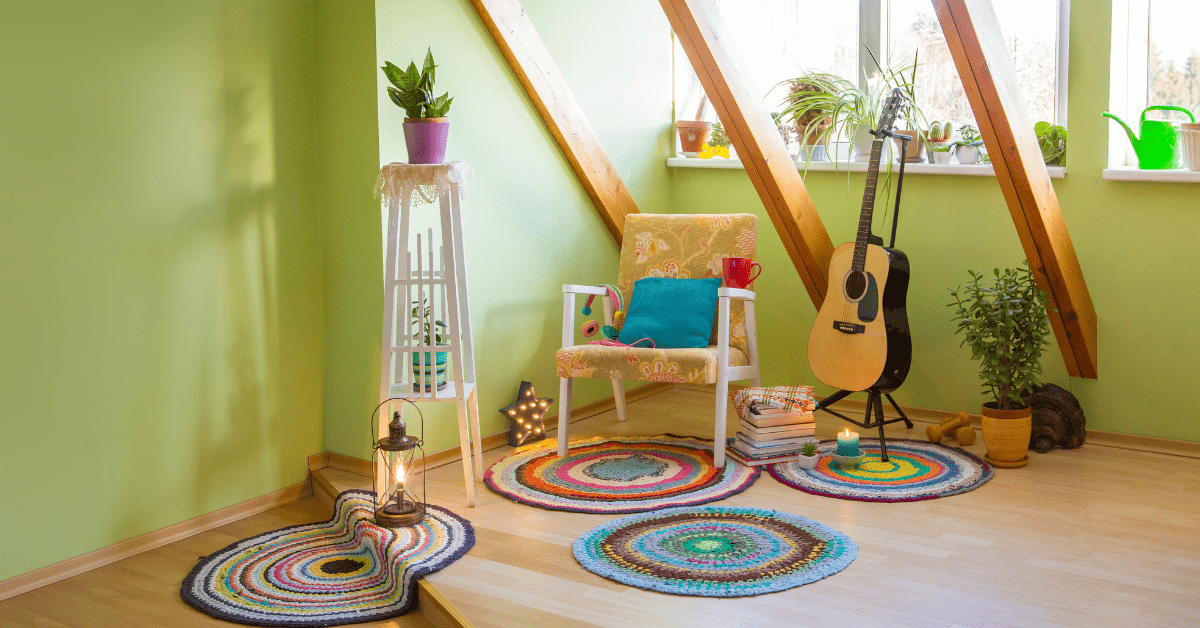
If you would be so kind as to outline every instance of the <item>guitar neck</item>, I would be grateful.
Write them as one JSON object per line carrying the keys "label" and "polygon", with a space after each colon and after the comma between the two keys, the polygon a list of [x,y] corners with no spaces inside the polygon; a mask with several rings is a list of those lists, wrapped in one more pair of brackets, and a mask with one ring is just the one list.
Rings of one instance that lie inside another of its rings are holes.
{"label": "guitar neck", "polygon": [[881,156],[884,144],[884,140],[880,137],[876,137],[873,142],[864,193],[853,257],[852,270],[857,271],[863,271],[865,266],[867,247],[871,234],[875,197]]}

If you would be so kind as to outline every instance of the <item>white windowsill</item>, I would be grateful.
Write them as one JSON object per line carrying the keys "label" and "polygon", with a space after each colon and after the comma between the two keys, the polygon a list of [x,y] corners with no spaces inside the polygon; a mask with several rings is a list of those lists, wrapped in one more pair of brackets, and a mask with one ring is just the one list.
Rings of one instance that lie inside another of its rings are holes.
{"label": "white windowsill", "polygon": [[1118,168],[1109,168],[1102,171],[1103,180],[1128,181],[1172,182],[1191,183],[1200,183],[1200,171],[1180,169],[1168,170],[1143,170],[1131,167],[1122,167]]}
{"label": "white windowsill", "polygon": [[[994,176],[993,166],[989,164],[979,164],[965,165],[956,163],[944,165],[925,163],[910,163],[905,165],[905,174],[922,174],[968,176]],[[743,169],[741,159],[726,159],[718,158],[708,159],[675,157],[666,159],[668,167],[693,168]],[[845,172],[848,166],[845,162],[812,161],[808,163],[807,171],[836,171]],[[1065,167],[1055,166],[1047,166],[1051,178],[1064,178],[1066,171]],[[866,172],[868,164],[864,162],[851,162],[848,169],[852,172]],[[899,164],[892,163],[892,172],[897,174]],[[800,170],[804,172],[804,165],[801,161]],[[881,165],[881,170],[885,169],[887,165]],[[1195,172],[1190,174],[1200,174]]]}

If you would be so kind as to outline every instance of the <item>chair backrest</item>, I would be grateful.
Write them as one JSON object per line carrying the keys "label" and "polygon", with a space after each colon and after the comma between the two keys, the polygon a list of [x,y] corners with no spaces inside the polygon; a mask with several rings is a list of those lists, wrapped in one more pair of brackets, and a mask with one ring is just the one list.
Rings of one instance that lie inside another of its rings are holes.
{"label": "chair backrest", "polygon": [[[754,214],[687,215],[683,214],[637,214],[626,215],[617,286],[622,290],[627,303],[632,302],[634,281],[647,277],[696,278],[719,277],[723,276],[722,259],[728,257],[755,258],[756,246],[757,218]],[[741,302],[734,302],[731,312],[731,345],[747,352],[744,312]],[[710,344],[716,344],[717,332],[715,321]]]}

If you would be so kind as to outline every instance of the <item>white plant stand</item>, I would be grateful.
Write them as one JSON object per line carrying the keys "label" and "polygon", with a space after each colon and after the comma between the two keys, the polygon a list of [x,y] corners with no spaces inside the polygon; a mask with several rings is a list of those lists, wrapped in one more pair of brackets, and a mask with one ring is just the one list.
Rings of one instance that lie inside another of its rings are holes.
{"label": "white plant stand", "polygon": [[[475,505],[475,481],[483,481],[483,467],[475,370],[468,300],[461,209],[464,183],[474,173],[465,161],[434,165],[388,164],[381,169],[376,185],[376,195],[381,195],[388,208],[388,230],[384,269],[384,306],[380,401],[405,398],[416,403],[453,401],[457,407],[460,443],[468,507]],[[440,211],[440,241],[435,244],[433,228],[409,238],[413,203],[437,201]],[[414,322],[411,312],[414,301],[430,308],[430,320],[444,321],[441,343],[425,342],[423,329],[418,333],[420,317]],[[398,409],[412,430],[416,427],[408,403],[388,401],[379,413],[377,432],[380,438],[388,436],[387,426],[393,412]],[[437,387],[437,353],[447,353],[450,370],[444,388]],[[379,464],[375,477],[382,477],[383,469]]]}

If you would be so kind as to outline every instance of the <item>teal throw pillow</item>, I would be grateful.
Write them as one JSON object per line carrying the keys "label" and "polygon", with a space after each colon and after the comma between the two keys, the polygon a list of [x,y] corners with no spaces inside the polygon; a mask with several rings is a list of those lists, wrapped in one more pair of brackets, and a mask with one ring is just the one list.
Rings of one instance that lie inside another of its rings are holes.
{"label": "teal throw pillow", "polygon": [[[718,300],[717,292],[722,282],[721,278],[695,279],[682,279],[647,277],[635,282],[632,298],[618,340],[624,344],[633,344],[643,338],[653,339],[656,348],[695,348],[708,347]],[[638,347],[650,346],[643,340]]]}

